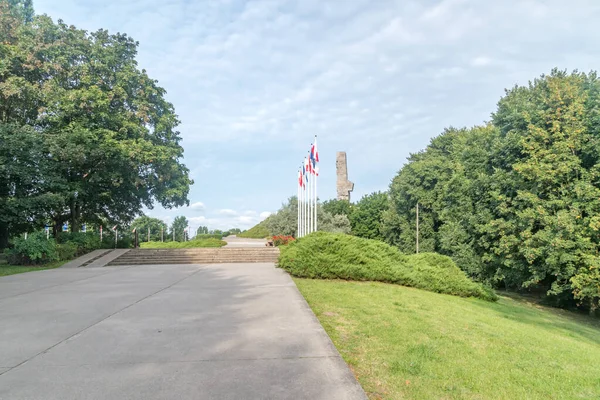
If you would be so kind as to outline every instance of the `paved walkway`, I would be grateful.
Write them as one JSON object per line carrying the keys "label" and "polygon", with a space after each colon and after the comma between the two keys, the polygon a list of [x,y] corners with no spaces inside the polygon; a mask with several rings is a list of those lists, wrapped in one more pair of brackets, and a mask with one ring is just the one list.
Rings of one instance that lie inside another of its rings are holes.
{"label": "paved walkway", "polygon": [[270,264],[226,264],[222,265],[169,265],[65,269],[48,270],[0,278],[0,399],[141,399],[366,399],[365,395],[287,274]]}
{"label": "paved walkway", "polygon": [[222,239],[228,243],[225,247],[265,247],[267,241],[264,239],[256,239],[240,238],[233,235],[226,237]]}

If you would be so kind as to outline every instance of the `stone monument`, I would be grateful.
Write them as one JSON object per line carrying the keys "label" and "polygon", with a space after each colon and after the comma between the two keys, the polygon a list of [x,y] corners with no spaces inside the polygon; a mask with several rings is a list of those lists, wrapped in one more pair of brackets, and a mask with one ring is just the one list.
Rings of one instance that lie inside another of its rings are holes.
{"label": "stone monument", "polygon": [[337,199],[350,201],[350,192],[352,192],[354,187],[354,183],[350,182],[348,179],[347,163],[346,152],[337,152],[336,157],[337,184]]}

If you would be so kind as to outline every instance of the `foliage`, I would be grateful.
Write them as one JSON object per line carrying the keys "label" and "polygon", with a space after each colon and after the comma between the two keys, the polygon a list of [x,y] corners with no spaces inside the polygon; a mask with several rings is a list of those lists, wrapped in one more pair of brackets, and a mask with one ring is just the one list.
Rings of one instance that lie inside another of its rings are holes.
{"label": "foliage", "polygon": [[136,228],[138,233],[138,237],[140,242],[148,242],[148,230],[150,233],[150,241],[159,241],[164,240],[169,238],[168,232],[168,228],[167,224],[163,221],[157,218],[153,218],[148,216],[143,215],[135,219],[131,224],[132,228]]}
{"label": "foliage", "polygon": [[183,242],[186,236],[185,234],[185,230],[188,226],[188,221],[185,216],[177,216],[174,221],[171,227],[171,232],[170,234],[174,241]]}
{"label": "foliage", "polygon": [[[297,237],[298,219],[297,209],[298,210],[297,198],[294,196],[288,199],[276,213],[268,217],[264,222],[264,226],[270,235],[287,236],[292,236]],[[319,204],[317,208],[317,227],[319,231],[342,233],[350,233],[351,226],[347,216],[343,214],[334,215],[328,212],[324,211],[323,205]],[[329,204],[332,204],[330,200]]]}
{"label": "foliage", "polygon": [[5,246],[9,232],[12,236],[42,226],[50,220],[56,233],[64,221],[69,221],[72,231],[78,231],[82,222],[109,223],[130,221],[145,206],[152,209],[154,202],[168,208],[186,204],[190,183],[187,169],[181,162],[183,151],[176,128],[179,123],[172,105],[165,100],[165,90],[138,67],[136,61],[137,43],[125,34],[110,35],[105,29],[89,33],[60,22],[54,23],[48,16],[33,16],[31,1],[1,0],[0,9],[0,247]]}
{"label": "foliage", "polygon": [[330,214],[334,216],[339,215],[344,215],[349,217],[353,209],[353,205],[349,201],[345,200],[332,199],[326,201],[322,203],[322,208],[323,212]]}
{"label": "foliage", "polygon": [[166,249],[199,248],[213,248],[225,246],[228,243],[218,239],[211,238],[207,239],[190,240],[183,242],[145,242],[140,244],[140,248],[147,249]]}
{"label": "foliage", "polygon": [[247,238],[262,239],[267,237],[271,234],[266,226],[266,219],[258,224],[251,228],[237,235],[239,237],[243,238]]}
{"label": "foliage", "polygon": [[448,254],[472,277],[499,286],[516,289],[543,289],[554,304],[562,306],[579,305],[591,310],[600,307],[600,280],[596,272],[600,239],[600,141],[600,82],[595,73],[585,74],[577,72],[570,74],[555,70],[551,74],[537,79],[526,87],[514,87],[501,99],[490,125],[468,129],[448,129],[423,151],[412,155],[390,186],[391,208],[383,214],[382,232],[386,240],[408,253],[415,250],[415,205],[420,205],[420,249]]}
{"label": "foliage", "polygon": [[342,214],[334,215],[330,214],[319,209],[318,220],[318,227],[317,225],[319,231],[337,233],[342,233],[349,234],[351,231],[351,224],[347,216]]}
{"label": "foliage", "polygon": [[54,261],[58,261],[59,257],[54,239],[47,239],[45,233],[41,232],[38,232],[28,235],[28,238],[18,237],[13,240],[11,248],[5,250],[9,264],[18,265],[42,264]]}
{"label": "foliage", "polygon": [[78,245],[72,242],[65,242],[67,243],[56,244],[56,248],[58,255],[58,259],[62,261],[66,261],[75,258],[78,254],[79,250]]}
{"label": "foliage", "polygon": [[298,204],[297,197],[294,196],[289,198],[287,202],[283,204],[278,211],[267,218],[264,222],[266,228],[271,235],[293,236],[297,236],[298,214]]}
{"label": "foliage", "polygon": [[209,231],[208,227],[204,226],[199,226],[196,232],[197,235],[204,234],[208,234],[209,232]]}
{"label": "foliage", "polygon": [[279,246],[286,245],[295,240],[296,239],[292,236],[273,236],[272,238],[274,246]]}
{"label": "foliage", "polygon": [[435,254],[404,255],[395,248],[380,241],[365,239],[347,235],[321,232],[316,232],[282,247],[278,266],[295,276],[311,278],[380,281],[415,287],[426,290],[466,297],[472,296],[492,301],[498,299],[490,289],[472,281],[447,257]]}
{"label": "foliage", "polygon": [[232,235],[236,235],[236,236],[242,232],[241,229],[237,228],[233,228],[228,230],[224,232],[223,233],[223,237],[229,236]]}
{"label": "foliage", "polygon": [[75,245],[77,249],[75,254],[79,255],[98,249],[102,247],[98,233],[90,232],[82,233],[84,232],[62,232],[56,236],[57,244],[71,243]]}
{"label": "foliage", "polygon": [[369,397],[373,399],[555,399],[600,398],[600,363],[600,322],[596,319],[570,312],[542,307],[520,298],[501,297],[496,303],[437,294],[389,284],[293,279],[344,359],[349,365]]}
{"label": "foliage", "polygon": [[349,218],[351,225],[352,234],[361,237],[371,239],[382,239],[381,226],[383,214],[389,207],[387,193],[376,192],[365,196],[353,206]]}

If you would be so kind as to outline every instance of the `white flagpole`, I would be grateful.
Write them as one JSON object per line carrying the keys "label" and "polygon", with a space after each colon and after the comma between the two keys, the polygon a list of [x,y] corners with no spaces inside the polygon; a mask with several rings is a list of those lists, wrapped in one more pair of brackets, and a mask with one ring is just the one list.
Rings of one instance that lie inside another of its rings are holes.
{"label": "white flagpole", "polygon": [[314,230],[317,231],[318,213],[318,198],[317,191],[318,171],[318,167],[315,167],[314,187],[315,205],[314,226]]}
{"label": "white flagpole", "polygon": [[[301,186],[300,188],[300,183],[297,179],[297,228],[296,237],[299,238],[300,236],[300,192]],[[298,172],[297,176],[299,176],[300,173]]]}
{"label": "white flagpole", "polygon": [[303,226],[304,224],[303,232],[304,232],[303,236],[305,236],[309,233],[308,230],[308,184],[306,172],[306,161],[304,162],[303,171],[304,171],[303,178],[304,188],[305,186],[304,195],[304,219]]}

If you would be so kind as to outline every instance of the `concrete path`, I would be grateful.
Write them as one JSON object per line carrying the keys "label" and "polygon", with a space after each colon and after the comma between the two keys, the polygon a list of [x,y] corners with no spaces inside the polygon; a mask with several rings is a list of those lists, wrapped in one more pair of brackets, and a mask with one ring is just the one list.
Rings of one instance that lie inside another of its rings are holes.
{"label": "concrete path", "polygon": [[112,251],[109,249],[98,249],[100,250],[95,250],[91,252],[79,257],[64,264],[61,268],[79,268],[84,264],[89,262],[106,254]]}
{"label": "concrete path", "polygon": [[0,278],[0,399],[145,399],[366,399],[364,393],[287,274],[270,264],[215,264],[211,265],[167,265],[46,270]]}
{"label": "concrete path", "polygon": [[234,235],[226,237],[222,239],[228,243],[225,247],[265,247],[267,241],[264,239],[257,239],[239,238]]}

